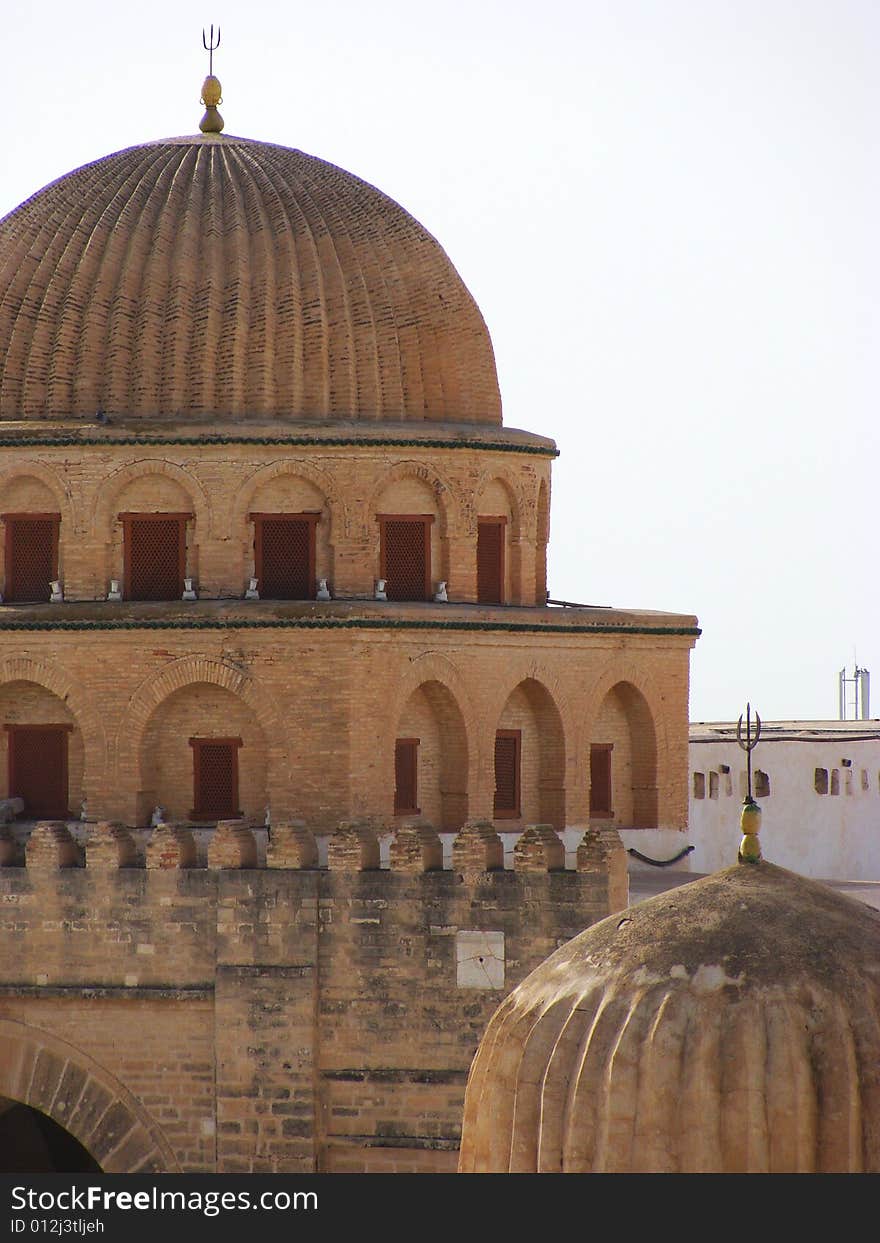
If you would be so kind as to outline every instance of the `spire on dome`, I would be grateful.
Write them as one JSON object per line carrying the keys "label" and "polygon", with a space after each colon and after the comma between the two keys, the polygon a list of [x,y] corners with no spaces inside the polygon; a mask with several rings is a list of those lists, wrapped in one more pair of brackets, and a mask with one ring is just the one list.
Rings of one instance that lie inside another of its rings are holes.
{"label": "spire on dome", "polygon": [[204,80],[201,93],[201,101],[205,104],[206,110],[199,127],[203,133],[221,133],[224,127],[224,121],[217,107],[222,101],[221,86],[220,80],[213,75],[213,51],[220,46],[220,27],[217,28],[216,43],[214,39],[214,28],[212,23],[209,36],[203,31],[203,46],[209,54],[209,74]]}

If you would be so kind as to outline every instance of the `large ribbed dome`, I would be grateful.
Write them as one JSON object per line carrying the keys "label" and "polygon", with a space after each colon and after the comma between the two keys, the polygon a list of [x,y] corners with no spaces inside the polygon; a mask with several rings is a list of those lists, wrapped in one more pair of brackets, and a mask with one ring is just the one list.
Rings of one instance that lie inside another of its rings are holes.
{"label": "large ribbed dome", "polygon": [[492,1018],[473,1063],[466,1094],[460,1168],[466,1172],[809,1172],[880,1171],[880,913],[769,863],[742,864],[648,900],[591,927],[552,955],[512,992]]}
{"label": "large ribbed dome", "polygon": [[135,146],[74,171],[39,192],[0,223],[0,419],[64,419],[104,412],[125,419],[193,417],[422,420],[500,424],[500,401],[491,342],[480,312],[443,249],[412,217],[380,191],[333,165],[291,149],[219,134]]}

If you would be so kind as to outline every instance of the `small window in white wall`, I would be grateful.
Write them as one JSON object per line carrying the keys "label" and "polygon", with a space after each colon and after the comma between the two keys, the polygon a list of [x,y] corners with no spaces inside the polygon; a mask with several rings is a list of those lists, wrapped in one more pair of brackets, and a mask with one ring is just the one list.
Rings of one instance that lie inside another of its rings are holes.
{"label": "small window in white wall", "polygon": [[757,770],[755,774],[755,794],[756,798],[765,798],[770,796],[770,782],[769,775],[765,772],[761,770]]}
{"label": "small window in white wall", "polygon": [[694,799],[705,799],[705,773],[695,771],[693,774],[693,795]]}
{"label": "small window in white wall", "polygon": [[709,776],[709,795],[710,799],[717,799],[719,795],[719,774],[715,771],[710,771]]}
{"label": "small window in white wall", "polygon": [[840,777],[838,768],[831,771],[830,788],[830,794],[837,797],[840,793]]}
{"label": "small window in white wall", "polygon": [[828,776],[828,770],[824,768],[816,768],[814,771],[814,787],[817,794],[823,795],[827,795],[829,787]]}

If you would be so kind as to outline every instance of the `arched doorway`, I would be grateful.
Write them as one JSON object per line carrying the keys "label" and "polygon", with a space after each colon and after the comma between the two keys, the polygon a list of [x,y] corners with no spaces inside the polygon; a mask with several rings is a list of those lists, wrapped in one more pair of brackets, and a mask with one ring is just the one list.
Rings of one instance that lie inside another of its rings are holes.
{"label": "arched doorway", "polygon": [[[69,1163],[79,1163],[79,1172],[134,1173],[178,1172],[179,1166],[172,1148],[153,1119],[125,1085],[76,1046],[47,1031],[13,1019],[0,1019],[0,1123],[4,1111],[10,1113],[5,1123],[16,1143],[29,1142],[32,1159],[52,1160],[58,1172],[76,1172]],[[31,1172],[52,1172],[44,1167]]]}
{"label": "arched doorway", "polygon": [[0,1096],[0,1173],[102,1173],[102,1167],[76,1138],[49,1116],[26,1104]]}

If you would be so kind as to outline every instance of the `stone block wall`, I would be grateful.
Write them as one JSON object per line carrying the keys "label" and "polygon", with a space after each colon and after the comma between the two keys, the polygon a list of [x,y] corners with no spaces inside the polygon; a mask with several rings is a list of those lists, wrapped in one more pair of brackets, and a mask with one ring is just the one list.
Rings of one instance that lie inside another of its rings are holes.
{"label": "stone block wall", "polygon": [[[611,911],[609,866],[585,855],[580,870],[561,870],[552,832],[545,826],[528,837],[524,868],[486,871],[500,858],[491,826],[468,826],[453,849],[457,871],[437,868],[438,844],[428,825],[405,829],[392,857],[403,870],[377,870],[367,828],[341,827],[328,853],[330,868],[228,868],[216,851],[214,867],[168,866],[167,851],[138,850],[135,867],[112,866],[131,855],[121,826],[102,826],[71,867],[63,832],[42,833],[39,853],[27,845],[28,866],[0,868],[0,1094],[40,1108],[72,1131],[107,1170],[153,1169],[226,1172],[442,1170],[455,1169],[464,1089],[471,1059],[489,1017],[508,990],[560,944]],[[245,826],[227,826],[227,837],[247,835]]]}

